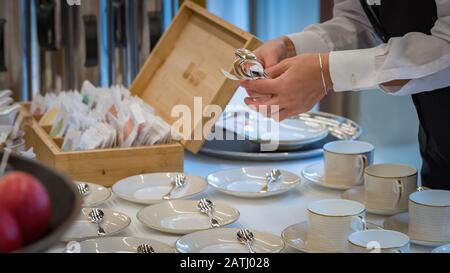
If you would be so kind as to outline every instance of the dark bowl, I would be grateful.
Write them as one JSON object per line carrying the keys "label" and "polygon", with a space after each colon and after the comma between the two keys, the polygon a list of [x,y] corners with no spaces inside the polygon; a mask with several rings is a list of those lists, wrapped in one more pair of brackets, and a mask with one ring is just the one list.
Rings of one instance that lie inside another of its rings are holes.
{"label": "dark bowl", "polygon": [[[52,211],[50,227],[47,235],[34,243],[27,246],[16,252],[28,253],[43,252],[47,250],[59,241],[59,240],[70,227],[79,214],[81,207],[81,199],[73,182],[64,176],[36,161],[16,156],[11,155],[9,159],[7,171],[22,171],[32,175],[39,179],[48,191],[51,201],[52,207]],[[0,160],[4,153],[0,152]]]}

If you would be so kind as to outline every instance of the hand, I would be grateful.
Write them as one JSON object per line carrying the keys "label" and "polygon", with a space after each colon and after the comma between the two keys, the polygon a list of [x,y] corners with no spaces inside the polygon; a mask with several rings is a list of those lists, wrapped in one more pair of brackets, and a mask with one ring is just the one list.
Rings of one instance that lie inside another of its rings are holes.
{"label": "hand", "polygon": [[[326,94],[323,85],[318,54],[303,54],[296,57],[284,60],[278,64],[267,69],[266,71],[273,79],[267,79],[251,81],[243,81],[241,84],[248,92],[266,95],[272,95],[271,97],[257,98],[246,98],[245,103],[258,111],[266,109],[271,113],[272,117],[280,121],[285,119],[291,116],[306,112],[312,109],[316,103],[320,101]],[[327,92],[332,91],[332,83],[329,71],[328,60],[329,54],[322,54],[323,68],[324,76],[327,88]],[[277,115],[273,115],[278,109],[279,113]]]}
{"label": "hand", "polygon": [[[254,52],[260,62],[261,62],[265,69],[268,69],[278,64],[282,61],[288,58],[295,56],[294,46],[290,40],[285,35],[276,39],[267,42],[257,49]],[[263,95],[248,91],[248,95],[253,98],[265,99],[269,99],[272,95]],[[290,44],[292,46],[286,46]]]}

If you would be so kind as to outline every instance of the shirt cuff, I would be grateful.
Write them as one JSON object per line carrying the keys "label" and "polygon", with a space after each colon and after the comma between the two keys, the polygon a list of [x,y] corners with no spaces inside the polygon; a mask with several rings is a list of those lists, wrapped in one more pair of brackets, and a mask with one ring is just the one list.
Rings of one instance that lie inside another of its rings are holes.
{"label": "shirt cuff", "polygon": [[370,48],[368,49],[341,51],[330,52],[329,60],[329,68],[334,91],[338,92],[343,91],[357,91],[365,89],[379,88],[375,82],[377,71],[376,73],[375,57],[377,52],[377,48]]}
{"label": "shirt cuff", "polygon": [[296,33],[285,35],[290,39],[291,39],[294,44],[296,49],[297,55],[307,53],[325,53],[330,52],[326,42],[317,34],[311,31],[306,31],[304,32]]}

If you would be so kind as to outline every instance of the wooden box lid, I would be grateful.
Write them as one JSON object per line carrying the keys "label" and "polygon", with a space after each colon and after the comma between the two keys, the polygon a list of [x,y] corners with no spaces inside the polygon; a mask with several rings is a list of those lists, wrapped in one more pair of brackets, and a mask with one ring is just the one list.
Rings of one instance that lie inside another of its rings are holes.
{"label": "wooden box lid", "polygon": [[[132,94],[139,96],[150,105],[154,107],[158,115],[171,125],[181,120],[180,114],[173,110],[175,105],[186,105],[190,111],[190,126],[182,126],[183,138],[182,143],[190,152],[197,153],[205,141],[204,126],[209,124],[209,129],[221,115],[208,113],[210,105],[218,105],[223,111],[238,87],[239,83],[228,80],[221,74],[219,68],[232,70],[235,49],[242,48],[254,49],[260,45],[260,41],[250,34],[236,27],[212,14],[203,8],[189,1],[183,4],[168,30],[164,34],[135,79],[131,87]],[[194,108],[194,98],[203,106]]]}

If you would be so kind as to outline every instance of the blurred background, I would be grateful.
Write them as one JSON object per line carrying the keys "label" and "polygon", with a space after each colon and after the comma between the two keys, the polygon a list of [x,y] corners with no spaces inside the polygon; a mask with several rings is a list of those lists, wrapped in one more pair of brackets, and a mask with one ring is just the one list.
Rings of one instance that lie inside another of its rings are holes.
{"label": "blurred background", "polygon": [[[17,100],[29,100],[38,92],[65,90],[80,88],[82,81],[87,79],[100,86],[108,86],[112,84],[130,84],[164,31],[168,27],[183,0],[0,0],[0,89],[12,89]],[[377,156],[380,161],[407,163],[416,167],[420,166],[417,138],[418,121],[410,97],[396,97],[385,95],[380,91],[370,90],[362,92],[350,92],[329,95],[316,109],[341,115],[355,120],[365,129],[363,139],[376,145],[379,152]],[[306,26],[332,18],[333,0],[199,0],[194,2],[206,7],[215,14],[266,41],[284,34],[302,31]],[[238,92],[233,102],[242,102],[243,92]]]}

